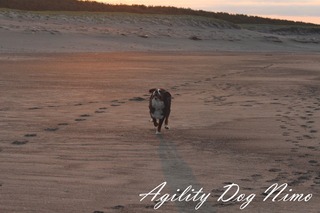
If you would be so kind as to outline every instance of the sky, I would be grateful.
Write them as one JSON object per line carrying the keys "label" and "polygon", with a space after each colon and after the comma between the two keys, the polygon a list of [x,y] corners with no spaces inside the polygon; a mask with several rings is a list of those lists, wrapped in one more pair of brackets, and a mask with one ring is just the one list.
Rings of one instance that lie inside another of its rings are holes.
{"label": "sky", "polygon": [[143,4],[149,6],[151,5],[156,6],[171,6],[195,9],[196,10],[203,10],[217,12],[225,12],[239,14],[255,15],[265,17],[284,19],[299,21],[309,22],[313,23],[320,24],[320,0],[195,0],[127,0],[96,0],[96,1],[113,4]]}

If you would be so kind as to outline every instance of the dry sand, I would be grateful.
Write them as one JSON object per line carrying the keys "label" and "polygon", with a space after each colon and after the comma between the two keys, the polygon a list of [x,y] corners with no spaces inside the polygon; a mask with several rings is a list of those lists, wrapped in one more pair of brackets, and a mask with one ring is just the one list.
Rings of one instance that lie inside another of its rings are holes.
{"label": "dry sand", "polygon": [[[85,42],[79,38],[83,36],[69,28],[57,36],[54,32],[21,32],[32,25],[25,13],[5,11],[1,15],[2,23],[15,22],[1,28],[0,87],[0,212],[67,212],[196,212],[194,208],[197,202],[169,202],[154,211],[155,202],[150,201],[150,197],[140,202],[139,194],[147,192],[164,181],[168,182],[163,192],[172,193],[191,185],[198,191],[202,186],[204,193],[211,193],[209,198],[197,212],[318,212],[320,208],[320,134],[319,130],[320,102],[320,54],[306,52],[312,50],[319,50],[318,44],[300,43],[297,49],[286,42],[276,45],[271,42],[256,42],[270,52],[266,53],[232,52],[215,52],[214,46],[221,42],[196,41],[185,38],[174,38],[183,51],[178,52],[179,48],[164,46],[157,42],[164,41],[171,46],[176,43],[161,37],[149,38],[120,34],[103,47],[91,37],[98,34],[84,34]],[[149,120],[148,109],[148,89],[159,86],[169,90],[174,98],[169,130],[163,130],[162,136],[157,136]],[[296,193],[313,194],[310,202],[263,202],[265,190],[274,183],[289,183],[288,189],[281,195]],[[234,182],[240,186],[240,193],[256,194],[255,198],[244,210],[240,210],[241,202],[217,202],[224,191],[224,186]],[[244,51],[255,50],[252,40],[244,40],[237,48]],[[125,48],[123,37],[131,37],[130,46],[135,39],[142,39],[133,49]],[[56,38],[65,36],[72,40],[48,40],[49,35]],[[237,41],[228,41],[222,51],[232,47]],[[196,45],[202,42],[206,51],[198,52],[202,47]],[[283,52],[289,49],[296,52],[276,53],[277,48]],[[136,52],[141,50],[168,50],[164,51]],[[19,15],[10,19],[8,13]],[[157,43],[156,47],[150,44],[151,39]],[[69,27],[76,27],[77,23],[69,23]],[[47,45],[40,46],[41,38]],[[93,49],[90,43],[99,45]],[[128,30],[128,25],[120,29]],[[27,40],[15,40],[20,37]],[[66,45],[64,50],[60,42]],[[101,53],[110,49],[110,53]],[[2,38],[9,39],[5,43]]]}
{"label": "dry sand", "polygon": [[41,12],[26,12],[0,9],[0,53],[61,52],[102,52],[125,51],[238,51],[242,52],[247,51],[271,52],[276,51],[285,52],[289,51],[320,52],[320,40],[319,29],[314,31],[294,28],[290,26],[238,26],[219,20],[209,18],[190,16],[146,15],[119,13]]}

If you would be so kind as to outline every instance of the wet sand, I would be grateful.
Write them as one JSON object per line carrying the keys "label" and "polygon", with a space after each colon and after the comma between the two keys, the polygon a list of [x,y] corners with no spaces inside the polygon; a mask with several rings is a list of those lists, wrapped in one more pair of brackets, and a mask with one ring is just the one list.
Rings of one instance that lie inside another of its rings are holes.
{"label": "wet sand", "polygon": [[[257,195],[243,212],[318,212],[320,207],[319,139],[320,93],[320,54],[245,53],[161,52],[143,53],[139,52],[119,53],[34,54],[1,54],[0,59],[0,120],[0,171],[0,212],[155,212],[151,196],[141,202],[139,194],[147,192],[166,180],[168,182],[163,192],[173,193],[190,185],[196,190],[202,187],[205,193],[211,193],[209,198],[197,212],[239,212],[242,202],[217,202],[224,191],[224,186],[234,182],[240,186],[240,193]],[[149,120],[148,107],[148,88],[161,87],[168,89],[174,97],[169,130],[163,130],[162,136],[157,136]],[[309,202],[263,202],[265,190],[274,183],[288,183],[292,193],[313,194]],[[167,202],[156,211],[160,212],[194,212],[195,202]]]}

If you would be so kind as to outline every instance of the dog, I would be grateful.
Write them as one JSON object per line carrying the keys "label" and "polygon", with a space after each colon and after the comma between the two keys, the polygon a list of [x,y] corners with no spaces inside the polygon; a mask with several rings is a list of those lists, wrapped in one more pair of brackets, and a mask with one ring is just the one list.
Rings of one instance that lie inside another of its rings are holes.
{"label": "dog", "polygon": [[164,121],[165,121],[165,129],[169,129],[168,122],[171,110],[171,99],[172,97],[170,93],[164,89],[158,88],[154,88],[149,90],[149,94],[150,92],[151,94],[149,101],[149,107],[150,115],[154,125],[156,128],[156,134],[161,134],[161,128]]}

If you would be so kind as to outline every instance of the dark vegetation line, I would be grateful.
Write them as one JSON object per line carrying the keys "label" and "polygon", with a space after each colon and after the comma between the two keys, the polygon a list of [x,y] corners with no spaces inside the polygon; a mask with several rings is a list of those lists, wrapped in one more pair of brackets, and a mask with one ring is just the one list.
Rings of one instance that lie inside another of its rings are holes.
{"label": "dark vegetation line", "polygon": [[193,15],[198,16],[209,17],[226,21],[236,24],[261,24],[284,25],[294,25],[315,26],[319,25],[308,23],[291,21],[258,17],[259,16],[251,16],[239,14],[231,14],[223,12],[211,12],[200,10],[194,10],[185,8],[181,8],[164,6],[156,6],[134,5],[116,5],[101,3],[93,1],[67,0],[0,0],[0,8],[5,8],[22,10],[35,11],[77,11],[100,12],[125,12],[129,13],[150,14],[180,15]]}

